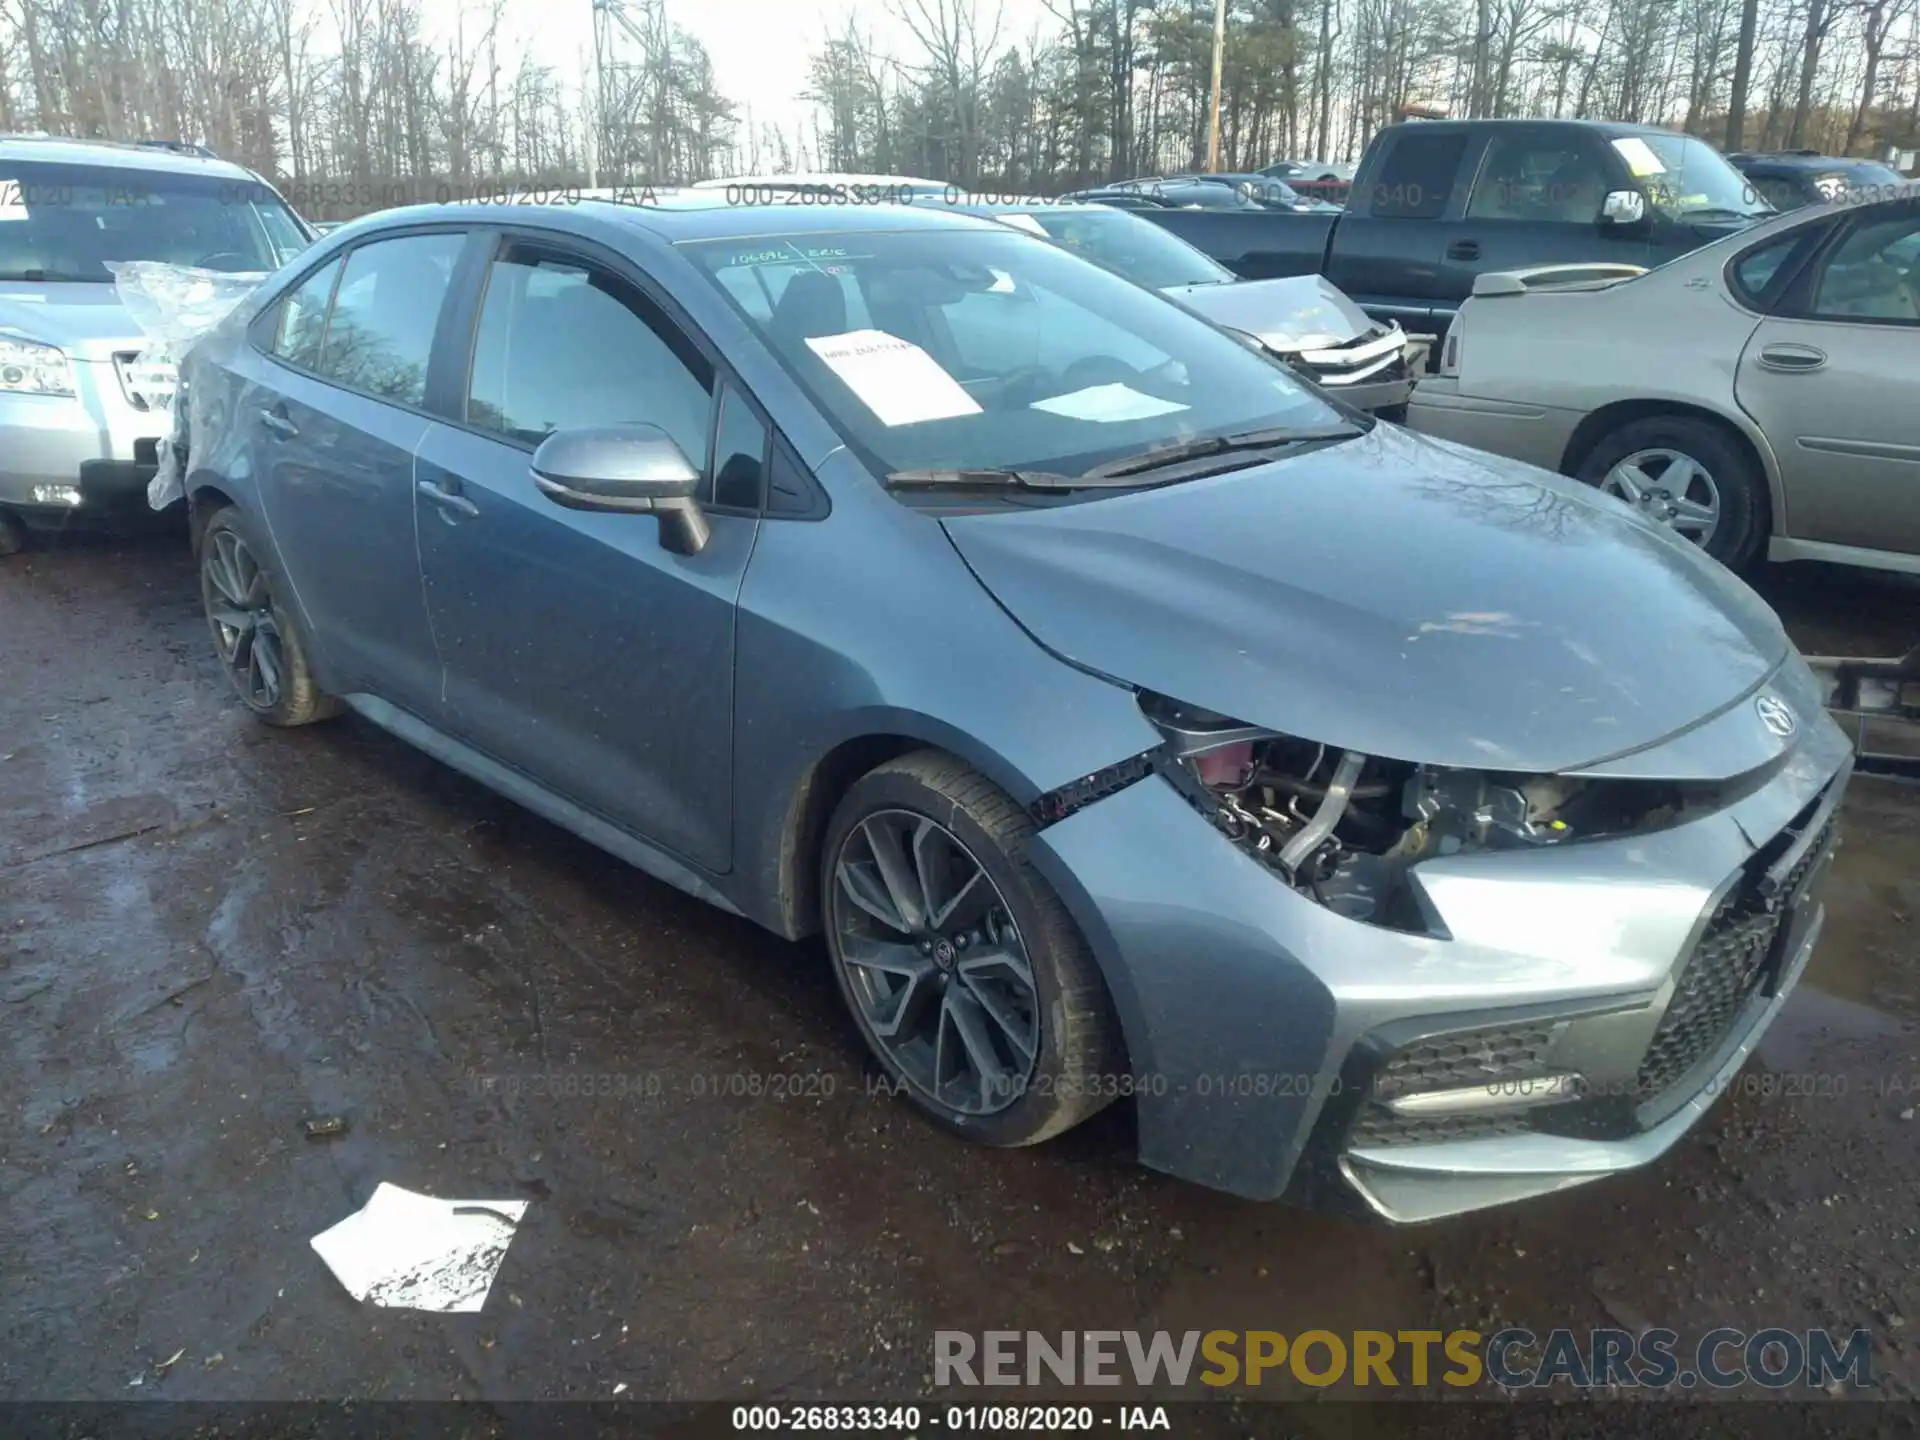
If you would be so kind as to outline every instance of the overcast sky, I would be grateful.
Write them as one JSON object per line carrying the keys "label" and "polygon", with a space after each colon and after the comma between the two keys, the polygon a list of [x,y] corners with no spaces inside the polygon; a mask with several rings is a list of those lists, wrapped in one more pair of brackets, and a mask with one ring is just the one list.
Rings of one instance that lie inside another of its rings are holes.
{"label": "overcast sky", "polygon": [[[740,107],[743,123],[750,111],[755,129],[768,122],[782,125],[791,143],[799,138],[803,121],[810,135],[810,108],[798,97],[808,84],[808,61],[829,33],[839,33],[850,13],[884,50],[902,58],[917,58],[918,46],[886,0],[666,0],[667,17],[703,42],[714,63],[720,90]],[[573,87],[591,82],[593,59],[592,0],[506,0],[501,51],[504,58],[522,43]],[[1001,18],[998,49],[1022,42],[1039,26],[1050,35],[1055,24],[1041,0],[997,0]],[[428,21],[450,34],[461,0],[425,0]],[[983,28],[996,11],[996,0],[976,0]],[[468,0],[469,27],[475,25],[481,10],[476,0]]]}

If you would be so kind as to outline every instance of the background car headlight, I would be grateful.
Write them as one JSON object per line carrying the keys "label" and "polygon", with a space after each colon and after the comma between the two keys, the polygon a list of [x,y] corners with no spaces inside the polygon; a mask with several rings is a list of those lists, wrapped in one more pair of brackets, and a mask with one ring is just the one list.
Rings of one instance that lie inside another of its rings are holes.
{"label": "background car headlight", "polygon": [[0,392],[68,396],[75,395],[72,369],[66,354],[57,347],[19,338],[0,335]]}

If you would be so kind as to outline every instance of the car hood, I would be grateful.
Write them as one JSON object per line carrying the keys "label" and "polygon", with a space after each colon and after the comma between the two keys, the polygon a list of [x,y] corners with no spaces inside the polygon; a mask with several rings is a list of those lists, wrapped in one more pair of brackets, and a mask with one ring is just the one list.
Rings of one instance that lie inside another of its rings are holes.
{"label": "car hood", "polygon": [[53,283],[0,281],[0,331],[14,331],[29,339],[57,346],[77,358],[106,361],[117,351],[138,350],[147,342],[140,328],[125,308],[113,283]]}
{"label": "car hood", "polygon": [[1167,287],[1163,294],[1214,323],[1251,334],[1271,348],[1285,352],[1345,344],[1373,328],[1373,322],[1346,295],[1326,279],[1318,275],[1214,284]]}
{"label": "car hood", "polygon": [[1730,572],[1613,499],[1563,477],[1378,423],[1368,435],[1228,474],[1047,508],[946,517],[945,530],[981,582],[1041,644],[1080,667],[1263,727],[1372,755],[1444,766],[1548,773],[1578,769],[1647,747],[1726,708],[1768,677],[1790,651],[1775,614]]}

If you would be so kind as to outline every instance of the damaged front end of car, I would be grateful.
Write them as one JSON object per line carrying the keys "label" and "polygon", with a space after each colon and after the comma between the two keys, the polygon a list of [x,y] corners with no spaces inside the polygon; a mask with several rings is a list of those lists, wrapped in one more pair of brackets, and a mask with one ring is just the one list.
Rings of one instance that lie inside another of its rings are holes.
{"label": "damaged front end of car", "polygon": [[1143,711],[1164,736],[1162,771],[1188,801],[1233,843],[1295,890],[1345,918],[1415,934],[1446,937],[1446,923],[1410,876],[1413,867],[1430,858],[1499,850],[1521,850],[1656,831],[1725,802],[1725,787],[1703,784],[1462,770],[1384,759],[1279,733],[1147,692],[1140,697]]}

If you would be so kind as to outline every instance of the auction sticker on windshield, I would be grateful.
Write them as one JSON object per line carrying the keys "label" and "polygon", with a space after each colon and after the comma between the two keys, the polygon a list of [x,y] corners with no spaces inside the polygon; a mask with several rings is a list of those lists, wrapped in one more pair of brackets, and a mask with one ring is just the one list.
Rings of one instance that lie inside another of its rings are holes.
{"label": "auction sticker on windshield", "polygon": [[1665,173],[1666,166],[1646,142],[1638,136],[1618,137],[1612,141],[1613,146],[1627,163],[1631,174],[1636,178],[1644,178]]}
{"label": "auction sticker on windshield", "polygon": [[883,331],[869,329],[806,339],[806,343],[886,426],[892,427],[981,413],[981,407],[943,367],[917,345]]}
{"label": "auction sticker on windshield", "polygon": [[1145,394],[1122,383],[1115,382],[1086,388],[1063,395],[1034,402],[1031,408],[1070,418],[1106,423],[1145,419],[1186,410],[1186,405]]}

